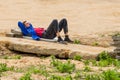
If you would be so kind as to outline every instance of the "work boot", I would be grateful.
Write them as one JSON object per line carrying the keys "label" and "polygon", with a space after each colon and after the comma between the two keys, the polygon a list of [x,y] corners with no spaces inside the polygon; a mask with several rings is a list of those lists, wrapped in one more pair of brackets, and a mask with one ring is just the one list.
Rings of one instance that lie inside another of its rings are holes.
{"label": "work boot", "polygon": [[66,41],[70,43],[74,43],[73,42],[69,37],[70,36],[66,35],[64,41]]}
{"label": "work boot", "polygon": [[66,42],[60,37],[58,37],[58,42],[62,44],[67,44],[67,42]]}

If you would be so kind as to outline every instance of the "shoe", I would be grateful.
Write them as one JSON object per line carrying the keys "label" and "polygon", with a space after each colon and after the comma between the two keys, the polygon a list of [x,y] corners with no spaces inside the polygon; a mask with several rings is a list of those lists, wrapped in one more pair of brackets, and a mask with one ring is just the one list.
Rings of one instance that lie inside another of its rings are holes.
{"label": "shoe", "polygon": [[61,37],[58,37],[58,42],[62,44],[67,44],[66,40],[65,42]]}
{"label": "shoe", "polygon": [[63,41],[63,39],[59,36],[58,38],[58,42]]}
{"label": "shoe", "polygon": [[66,41],[70,43],[74,43],[73,42],[69,37],[70,36],[66,35],[64,41]]}
{"label": "shoe", "polygon": [[68,43],[65,41],[61,41],[58,43],[67,45]]}

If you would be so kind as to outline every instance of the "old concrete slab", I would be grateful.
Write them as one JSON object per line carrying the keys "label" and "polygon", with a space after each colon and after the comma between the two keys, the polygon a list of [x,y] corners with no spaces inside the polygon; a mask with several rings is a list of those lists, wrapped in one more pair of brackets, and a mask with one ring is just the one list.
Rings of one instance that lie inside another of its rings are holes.
{"label": "old concrete slab", "polygon": [[98,55],[101,52],[105,50],[106,51],[111,51],[114,49],[112,48],[108,48],[96,47],[83,45],[73,44],[63,45],[63,44],[48,42],[42,41],[38,41],[30,40],[19,38],[1,37],[0,39],[0,43],[1,43],[5,42],[4,43],[9,50],[17,51],[27,53],[31,54],[29,53],[40,55],[54,55],[59,57],[60,58],[72,58],[76,55],[80,55],[85,59],[95,59]]}

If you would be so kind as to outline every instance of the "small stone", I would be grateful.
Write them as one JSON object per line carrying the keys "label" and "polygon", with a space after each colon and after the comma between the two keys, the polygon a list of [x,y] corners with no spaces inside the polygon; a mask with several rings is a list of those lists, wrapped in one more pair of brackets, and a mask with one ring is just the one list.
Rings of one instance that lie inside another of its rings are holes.
{"label": "small stone", "polygon": [[120,47],[120,41],[114,41],[113,45],[112,43],[113,46]]}
{"label": "small stone", "polygon": [[6,36],[9,37],[14,37],[14,33],[7,33]]}
{"label": "small stone", "polygon": [[117,54],[116,59],[120,60],[120,55],[119,57]]}
{"label": "small stone", "polygon": [[22,34],[21,30],[19,29],[11,29],[11,33],[18,34]]}
{"label": "small stone", "polygon": [[18,33],[17,34],[13,33],[7,33],[6,35],[7,37],[11,37],[22,38],[24,36],[22,34]]}
{"label": "small stone", "polygon": [[120,36],[114,36],[112,37],[113,41],[120,41]]}

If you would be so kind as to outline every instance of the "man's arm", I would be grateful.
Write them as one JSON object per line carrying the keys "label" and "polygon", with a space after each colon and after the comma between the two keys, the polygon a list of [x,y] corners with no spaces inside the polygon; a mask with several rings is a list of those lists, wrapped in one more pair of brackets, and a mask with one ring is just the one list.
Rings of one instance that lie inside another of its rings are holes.
{"label": "man's arm", "polygon": [[34,40],[40,40],[40,37],[38,36],[37,35],[32,25],[32,24],[29,25],[31,26],[26,28],[28,32],[32,37]]}
{"label": "man's arm", "polygon": [[18,24],[18,26],[21,30],[24,36],[27,36],[29,34],[27,30],[23,24],[23,23],[19,21]]}

